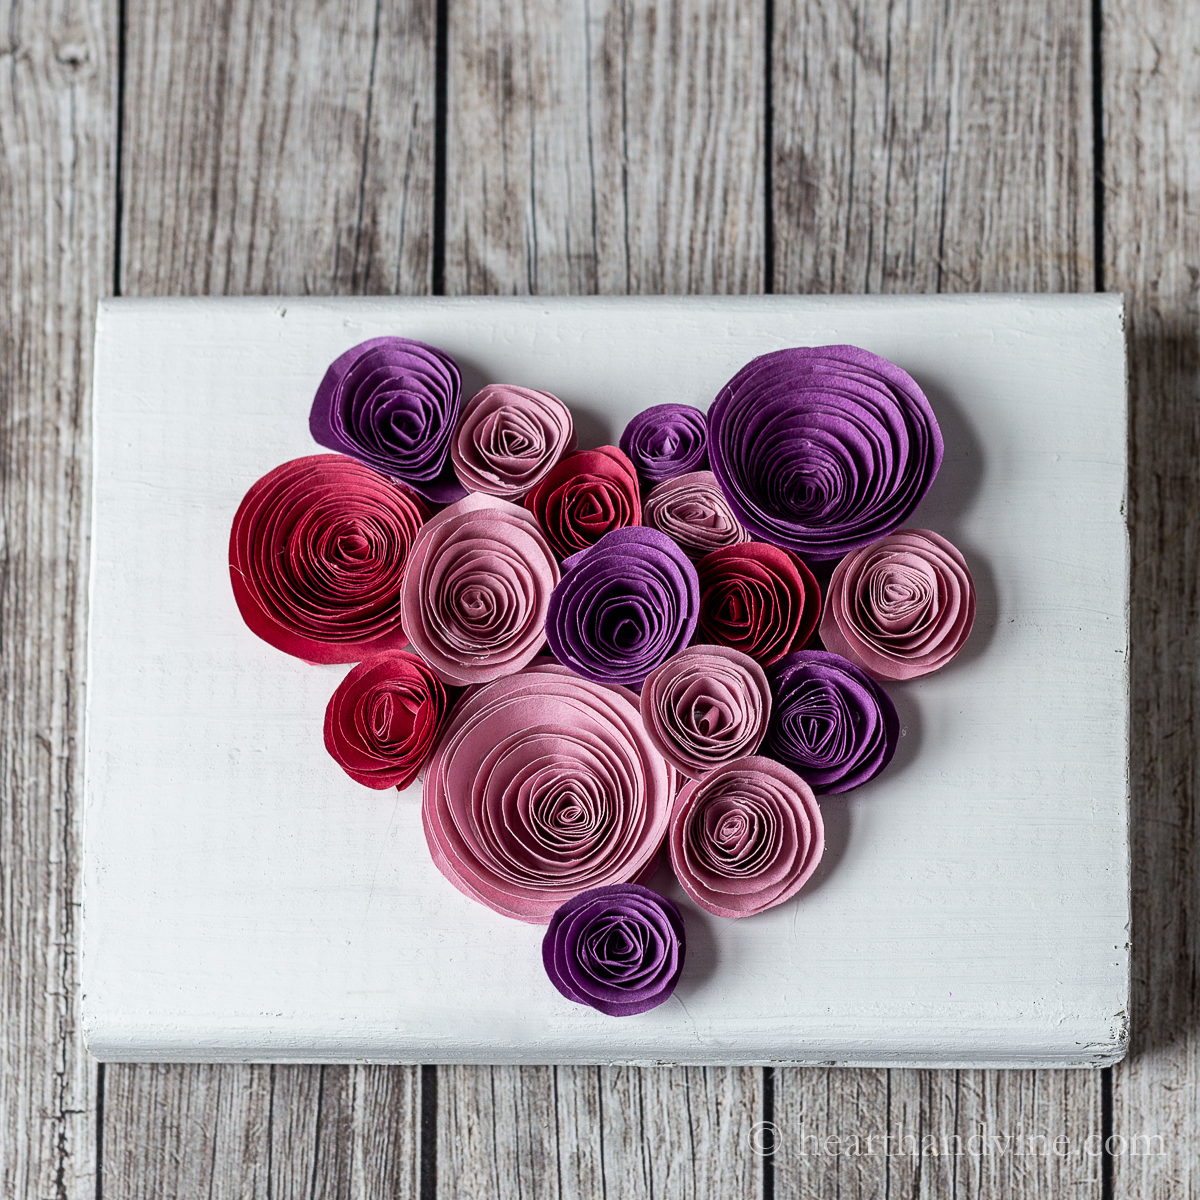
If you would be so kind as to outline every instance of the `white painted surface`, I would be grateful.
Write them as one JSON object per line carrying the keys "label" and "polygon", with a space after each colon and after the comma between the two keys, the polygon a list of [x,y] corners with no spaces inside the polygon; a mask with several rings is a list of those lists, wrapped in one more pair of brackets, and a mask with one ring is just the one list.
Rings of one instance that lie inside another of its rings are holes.
{"label": "white painted surface", "polygon": [[[812,1063],[1005,1066],[1106,1064],[1124,1053],[1128,983],[1126,412],[1121,300],[1110,296],[905,298],[105,300],[98,317],[85,818],[83,1016],[90,1051],[105,1060]],[[643,1016],[615,1020],[563,1000],[542,975],[539,928],[505,920],[458,894],[432,867],[420,829],[419,794],[359,788],[324,753],[321,732],[325,704],[347,667],[311,667],[270,649],[242,625],[227,580],[227,536],[232,515],[249,484],[281,461],[316,451],[306,428],[310,398],[328,362],[358,340],[391,332],[434,342],[459,358],[468,390],[490,379],[552,390],[576,410],[584,446],[615,438],[636,409],[670,399],[706,405],[721,384],[752,355],[788,345],[853,342],[899,362],[926,388],[946,435],[946,464],[914,523],[940,530],[965,552],[980,590],[977,628],[961,659],[936,677],[890,688],[907,730],[894,763],[870,786],[822,801],[830,842],[820,873],[795,901],[743,922],[716,920],[685,903],[689,960],[675,1000]]]}

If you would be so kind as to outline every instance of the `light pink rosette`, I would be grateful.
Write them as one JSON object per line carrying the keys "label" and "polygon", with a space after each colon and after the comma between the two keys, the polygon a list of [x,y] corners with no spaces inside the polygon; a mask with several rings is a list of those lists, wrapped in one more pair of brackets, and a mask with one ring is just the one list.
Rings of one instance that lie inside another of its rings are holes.
{"label": "light pink rosette", "polygon": [[667,760],[691,780],[723,764],[755,753],[766,735],[771,711],[771,692],[765,672],[752,658],[733,648],[711,645],[697,645],[680,651],[647,677],[640,696],[641,715],[648,735]]}
{"label": "light pink rosette", "polygon": [[655,861],[667,832],[675,779],[674,770],[657,752],[643,729],[635,696],[624,688],[603,686],[584,679],[557,664],[539,663],[520,673],[472,690],[461,700],[425,771],[422,810],[424,829],[434,864],[457,889],[501,914],[534,924],[546,924],[560,904],[586,889],[638,881]]}
{"label": "light pink rosette", "polygon": [[850,660],[878,681],[899,681],[921,677],[942,668],[956,656],[971,633],[976,611],[976,595],[970,572],[962,555],[948,540],[929,530],[905,528],[846,556],[837,566],[830,581],[820,633],[825,648]]}
{"label": "light pink rosette", "polygon": [[683,787],[673,806],[669,841],[672,866],[680,883],[698,905],[717,916],[735,918],[754,915],[792,898],[812,875],[824,852],[824,832],[820,811],[811,789],[796,773],[772,759],[754,755],[727,763]]}
{"label": "light pink rosette", "polygon": [[449,452],[459,482],[470,491],[487,493],[510,501],[520,501],[554,466],[564,454],[575,450],[576,437],[572,416],[562,401],[548,393],[506,384],[488,384],[464,406]]}
{"label": "light pink rosette", "polygon": [[643,505],[643,524],[659,529],[673,539],[694,562],[715,549],[750,541],[750,536],[734,515],[713,473],[707,469],[677,476],[660,483],[650,492]]}
{"label": "light pink rosette", "polygon": [[446,683],[463,686],[487,682],[518,671],[533,659],[545,643],[544,625],[549,597],[561,574],[553,555],[532,514],[514,504],[476,492],[442,510],[422,527],[410,550],[401,592],[401,613],[412,646]]}

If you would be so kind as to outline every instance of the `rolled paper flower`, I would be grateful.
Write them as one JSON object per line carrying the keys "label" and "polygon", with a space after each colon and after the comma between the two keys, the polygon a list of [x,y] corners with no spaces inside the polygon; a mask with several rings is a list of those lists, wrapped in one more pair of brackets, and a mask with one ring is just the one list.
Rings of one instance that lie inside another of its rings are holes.
{"label": "rolled paper flower", "polygon": [[641,524],[640,492],[636,471],[627,457],[615,447],[604,446],[597,449],[576,452],[562,458],[526,496],[524,504],[535,516],[557,555],[564,558],[592,546],[609,531]]}
{"label": "rolled paper flower", "polygon": [[673,805],[669,842],[672,866],[681,885],[698,905],[715,915],[730,918],[750,916],[780,904],[795,895],[813,874],[824,852],[824,832],[821,814],[810,785],[784,765],[760,755],[725,763],[698,780],[687,783]]}
{"label": "rolled paper flower", "polygon": [[532,660],[545,644],[545,622],[550,596],[559,579],[559,568],[533,517],[523,507],[477,492],[439,512],[426,523],[413,543],[401,593],[405,627],[413,646],[444,681],[461,686],[482,683],[515,673]]}
{"label": "rolled paper flower", "polygon": [[778,660],[794,645],[803,647],[817,627],[821,606],[819,586],[806,565],[789,551],[762,542],[747,542],[715,550],[697,562],[701,591],[699,628],[699,640],[738,649],[766,667]]}
{"label": "rolled paper flower", "polygon": [[544,925],[562,903],[583,890],[637,880],[656,857],[666,833],[675,775],[645,734],[633,694],[585,681],[557,664],[540,662],[519,673],[472,690],[459,702],[425,772],[422,808],[424,829],[434,863],[447,879],[465,894],[504,915]]}
{"label": "rolled paper flower", "polygon": [[310,430],[317,443],[344,454],[405,483],[436,504],[449,503],[466,494],[455,477],[449,459],[450,442],[459,416],[461,381],[458,365],[448,354],[432,346],[401,337],[379,337],[358,344],[332,362],[316,392],[310,416]]}
{"label": "rolled paper flower", "polygon": [[789,548],[812,562],[834,560],[899,528],[927,492],[942,462],[943,442],[934,412],[917,383],[899,367],[862,349],[843,345],[779,350],[752,360],[721,389],[708,414],[710,464],[738,519],[756,538]]}
{"label": "rolled paper flower", "polygon": [[643,483],[649,488],[675,476],[699,470],[707,466],[707,432],[705,415],[693,406],[676,403],[663,403],[643,410],[630,421],[623,432],[619,443],[620,449],[629,457]]}
{"label": "rolled paper flower", "polygon": [[609,1016],[627,1016],[647,1011],[665,1002],[675,990],[684,964],[686,944],[683,918],[673,901],[637,884],[620,884],[587,890],[567,901],[552,916],[542,945],[543,963],[553,985],[569,1000],[590,1006]]}
{"label": "rolled paper flower", "polygon": [[756,661],[739,651],[723,646],[696,645],[682,650],[648,676],[641,692],[640,707],[647,734],[667,760],[686,777],[695,778],[724,763],[756,753],[766,733],[771,709],[771,695],[767,677]]}
{"label": "rolled paper flower", "polygon": [[549,393],[509,385],[493,384],[486,386],[464,405],[450,450],[454,470],[461,484],[469,491],[482,492],[518,503],[552,468],[562,456],[575,448],[576,438],[572,416],[564,403]]}
{"label": "rolled paper flower", "polygon": [[820,636],[827,649],[849,659],[877,680],[905,680],[927,675],[946,665],[958,654],[971,632],[976,610],[976,592],[963,555],[948,541],[930,530],[903,529],[845,557],[837,566],[830,582]]}
{"label": "rolled paper flower", "polygon": [[354,663],[373,653],[403,647],[407,642],[401,615],[401,587],[410,547],[428,513],[418,496],[346,456],[331,454],[305,457],[280,465],[255,483],[246,494],[233,520],[229,548],[231,581],[237,606],[250,630],[278,649],[314,663]]}
{"label": "rolled paper flower", "polygon": [[712,471],[697,471],[675,477],[656,485],[643,504],[643,523],[667,534],[695,561],[717,548],[749,541],[751,537],[734,515]]}
{"label": "rolled paper flower", "polygon": [[397,650],[373,656],[351,669],[334,693],[325,711],[324,738],[327,751],[354,781],[371,788],[407,787],[416,777],[433,750],[448,712],[447,692],[431,668],[414,654]]}
{"label": "rolled paper flower", "polygon": [[768,673],[773,695],[773,709],[765,752],[791,767],[806,780],[817,794],[845,792],[871,780],[887,766],[895,751],[899,733],[898,713],[883,688],[855,665],[839,655],[820,651],[800,651],[783,658]]}
{"label": "rolled paper flower", "polygon": [[580,675],[595,682],[640,689],[647,675],[690,642],[697,626],[699,590],[696,568],[670,538],[655,530],[642,527],[612,531],[591,548],[563,561],[563,578],[551,596],[546,621],[546,638],[554,657]]}

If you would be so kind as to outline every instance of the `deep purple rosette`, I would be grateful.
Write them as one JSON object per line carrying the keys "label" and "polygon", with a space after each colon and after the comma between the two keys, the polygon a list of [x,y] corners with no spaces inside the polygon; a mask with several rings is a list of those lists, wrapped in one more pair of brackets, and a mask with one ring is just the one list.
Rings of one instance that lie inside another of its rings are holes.
{"label": "deep purple rosette", "polygon": [[609,1016],[627,1016],[647,1011],[665,1002],[673,994],[684,965],[686,944],[683,919],[674,902],[638,884],[619,884],[583,891],[556,909],[543,940],[543,964],[553,985],[569,1000],[590,1006]]}
{"label": "deep purple rosette", "polygon": [[546,620],[546,638],[554,657],[580,676],[605,685],[623,685],[639,691],[648,674],[692,641],[699,614],[699,582],[695,566],[668,536],[643,526],[610,531],[590,548],[564,560],[562,579],[551,595]]}
{"label": "deep purple rosette", "polygon": [[368,340],[345,352],[330,365],[317,391],[310,415],[310,431],[317,442],[331,450],[350,456],[392,478],[400,480],[436,504],[450,503],[466,495],[449,460],[449,450],[459,416],[462,377],[453,358],[435,347],[401,337],[382,337]]}
{"label": "deep purple rosette", "polygon": [[753,359],[722,388],[708,412],[709,462],[737,518],[756,538],[791,549],[812,563],[836,559],[899,528],[914,510],[934,480],[943,458],[943,443],[936,417],[922,390],[908,374],[890,362],[855,346],[787,348]]}
{"label": "deep purple rosette", "polygon": [[883,688],[859,668],[842,656],[822,651],[799,651],[784,657],[767,671],[773,695],[772,716],[764,752],[795,770],[817,794],[845,792],[872,779],[884,769],[893,756],[899,735],[899,721],[894,705]]}
{"label": "deep purple rosette", "polygon": [[693,406],[677,403],[663,403],[643,410],[628,423],[620,438],[619,447],[633,463],[643,484],[650,487],[675,476],[700,470],[707,466],[707,428],[704,414]]}

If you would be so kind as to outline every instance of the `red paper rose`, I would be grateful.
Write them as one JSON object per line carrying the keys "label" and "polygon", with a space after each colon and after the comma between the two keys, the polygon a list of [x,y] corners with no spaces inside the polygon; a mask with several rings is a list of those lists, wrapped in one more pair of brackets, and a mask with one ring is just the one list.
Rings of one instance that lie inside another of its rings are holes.
{"label": "red paper rose", "polygon": [[410,546],[429,511],[414,492],[340,453],[297,458],[274,469],[251,486],[234,517],[229,548],[232,589],[242,617],[253,632],[280,650],[315,663],[355,663],[375,651],[401,648],[408,642],[401,621],[401,585]]}
{"label": "red paper rose", "polygon": [[810,570],[791,552],[765,543],[747,542],[714,550],[697,562],[701,592],[698,640],[738,649],[765,667],[782,657],[792,646],[803,647],[816,628],[821,608],[819,588]]}
{"label": "red paper rose", "polygon": [[594,545],[605,534],[615,529],[642,524],[639,483],[633,463],[616,447],[604,446],[596,449],[577,452],[564,457],[526,496],[524,504],[535,516],[556,554],[563,558]]}
{"label": "red paper rose", "polygon": [[432,752],[449,710],[446,690],[431,668],[414,654],[398,651],[375,655],[353,668],[335,691],[327,707],[324,728],[325,748],[354,781],[374,789],[405,788],[414,780]]}

